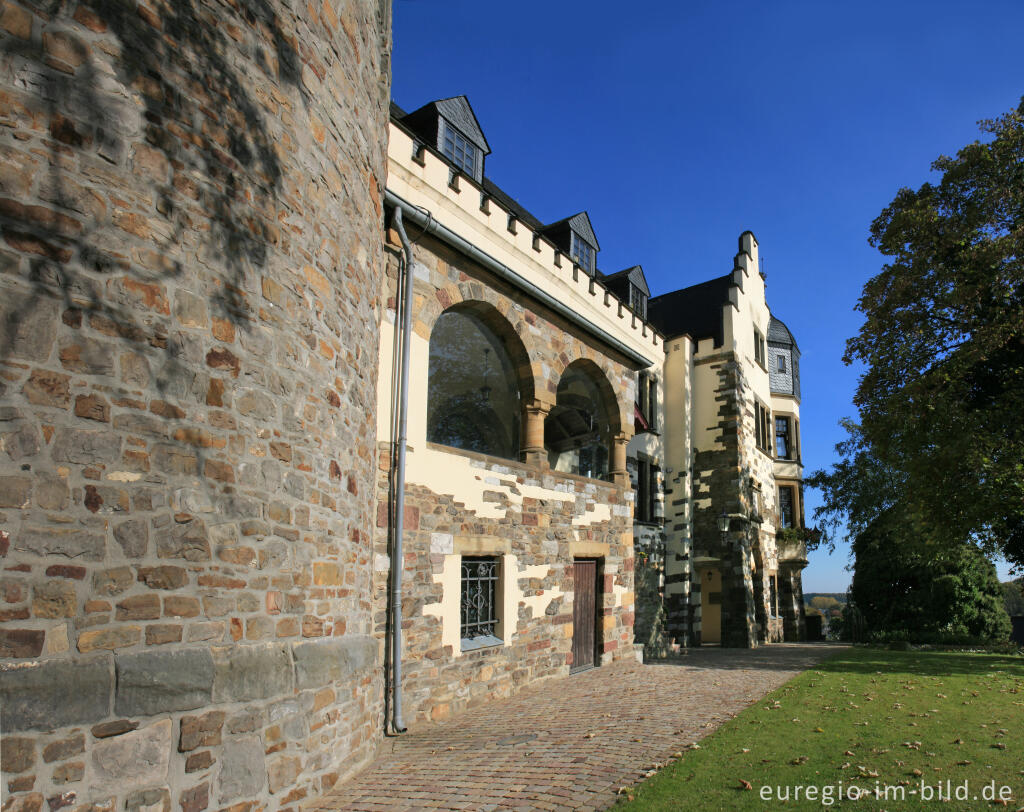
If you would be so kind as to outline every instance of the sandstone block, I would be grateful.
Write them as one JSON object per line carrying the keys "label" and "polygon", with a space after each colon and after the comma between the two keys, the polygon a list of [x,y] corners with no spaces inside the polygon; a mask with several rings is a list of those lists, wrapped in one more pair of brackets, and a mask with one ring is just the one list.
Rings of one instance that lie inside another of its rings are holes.
{"label": "sandstone block", "polygon": [[116,619],[121,620],[150,620],[159,619],[161,612],[161,602],[158,595],[140,595],[126,598],[117,604]]}
{"label": "sandstone block", "polygon": [[61,342],[59,356],[62,366],[72,371],[90,375],[113,375],[115,368],[115,362],[112,344],[95,339],[79,336],[70,339],[66,339]]}
{"label": "sandstone block", "polygon": [[160,566],[156,567],[139,567],[138,572],[138,581],[142,582],[152,589],[172,590],[185,586],[188,582],[188,574],[184,568],[172,566]]}
{"label": "sandstone block", "polygon": [[210,750],[206,750],[196,753],[192,753],[187,757],[185,765],[185,772],[190,773],[204,770],[215,764],[215,760]]}
{"label": "sandstone block", "polygon": [[137,626],[120,626],[115,628],[83,631],[79,636],[78,648],[82,653],[97,650],[112,650],[132,646],[139,642],[141,638],[141,628]]}
{"label": "sandstone block", "polygon": [[268,771],[268,789],[273,794],[294,784],[302,769],[300,758],[288,756],[279,759],[270,764]]}
{"label": "sandstone block", "polygon": [[224,747],[218,779],[219,793],[218,799],[221,804],[237,799],[246,799],[257,795],[262,792],[267,780],[267,771],[265,763],[264,748],[258,736],[245,736],[228,742]]}
{"label": "sandstone block", "polygon": [[148,715],[199,708],[210,702],[214,676],[213,660],[209,651],[202,649],[183,649],[175,651],[148,651],[117,657],[117,685],[114,711],[121,716]]}
{"label": "sandstone block", "polygon": [[74,585],[65,581],[52,580],[33,586],[32,612],[35,617],[44,618],[74,617],[77,609],[77,595]]}
{"label": "sandstone block", "polygon": [[136,791],[130,794],[125,800],[125,812],[171,812],[171,802],[169,790],[165,788],[156,788]]}
{"label": "sandstone block", "polygon": [[81,660],[53,660],[15,665],[6,664],[0,665],[0,728],[6,734],[26,730],[44,730],[97,722],[109,715],[114,683],[112,660],[108,654]]}
{"label": "sandstone block", "polygon": [[95,572],[93,576],[93,590],[101,595],[117,595],[128,589],[134,581],[132,571],[129,567],[117,567]]}
{"label": "sandstone block", "polygon": [[178,290],[175,295],[175,312],[178,321],[182,326],[202,328],[206,327],[208,323],[208,315],[206,301],[201,297],[183,290]]}
{"label": "sandstone block", "polygon": [[347,681],[373,667],[376,662],[378,646],[373,638],[366,636],[348,636],[343,638],[331,638],[294,643],[292,650],[295,663],[296,685],[299,690],[323,688],[336,681]]}
{"label": "sandstone block", "polygon": [[94,745],[91,755],[93,779],[106,788],[116,787],[121,791],[166,783],[171,746],[172,723],[169,718],[115,738],[102,740]]}
{"label": "sandstone block", "polygon": [[32,489],[32,479],[25,476],[0,476],[0,507],[21,509],[28,507]]}
{"label": "sandstone block", "polygon": [[31,404],[63,409],[67,409],[70,403],[70,376],[42,369],[34,369],[22,388],[22,393]]}
{"label": "sandstone block", "polygon": [[180,797],[179,802],[182,812],[200,812],[208,807],[209,803],[209,782],[204,782],[198,786],[187,790],[182,793]]}
{"label": "sandstone block", "polygon": [[49,763],[66,759],[84,752],[85,748],[85,739],[83,734],[79,733],[70,737],[54,741],[48,744],[43,750],[43,758],[44,762]]}
{"label": "sandstone block", "polygon": [[37,478],[34,497],[36,505],[45,510],[63,510],[68,504],[68,487],[65,480],[57,476],[42,475]]}
{"label": "sandstone block", "polygon": [[215,671],[213,695],[215,701],[239,701],[269,698],[293,693],[292,659],[287,646],[275,643],[271,644],[244,646],[221,646],[212,648]]}
{"label": "sandstone block", "polygon": [[199,615],[200,609],[199,599],[193,597],[175,595],[164,597],[164,617],[195,617]]}
{"label": "sandstone block", "polygon": [[13,547],[17,550],[41,556],[60,556],[97,561],[103,558],[105,547],[104,536],[85,529],[65,525],[50,527],[27,525],[13,537]]}
{"label": "sandstone block", "polygon": [[33,739],[13,736],[4,736],[0,741],[0,769],[6,773],[20,773],[29,769],[35,764],[35,744]]}
{"label": "sandstone block", "polygon": [[110,422],[110,405],[106,399],[102,396],[97,394],[77,395],[74,409],[75,415],[81,418],[93,420],[100,422]]}
{"label": "sandstone block", "polygon": [[160,531],[157,536],[157,555],[161,558],[173,558],[191,561],[206,561],[211,559],[211,550],[205,523],[198,519],[193,519],[180,523],[176,523],[169,528]]}
{"label": "sandstone block", "polygon": [[95,725],[91,728],[92,735],[96,738],[107,738],[113,736],[117,736],[135,729],[138,727],[138,723],[130,720],[122,719]]}
{"label": "sandstone block", "polygon": [[125,556],[129,558],[139,558],[145,556],[148,549],[148,526],[145,520],[132,519],[120,523],[115,526],[113,532],[114,538],[120,546]]}
{"label": "sandstone block", "polygon": [[15,291],[7,289],[0,298],[0,327],[3,331],[5,341],[4,358],[43,362],[49,358],[55,339],[61,308],[59,302],[39,293]]}
{"label": "sandstone block", "polygon": [[200,716],[183,716],[180,722],[179,752],[189,752],[199,747],[204,747],[220,745],[225,716],[224,711],[211,711]]}
{"label": "sandstone block", "polygon": [[121,438],[110,430],[61,428],[57,432],[52,449],[52,457],[56,461],[92,465],[113,463],[119,459],[121,450]]}

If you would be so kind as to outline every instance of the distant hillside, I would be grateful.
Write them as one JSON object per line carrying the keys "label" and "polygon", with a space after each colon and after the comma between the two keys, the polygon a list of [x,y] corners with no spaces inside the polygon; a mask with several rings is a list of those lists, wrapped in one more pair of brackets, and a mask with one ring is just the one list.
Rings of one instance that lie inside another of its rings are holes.
{"label": "distant hillside", "polygon": [[804,602],[809,603],[814,597],[823,597],[832,598],[843,604],[847,603],[847,597],[846,593],[831,593],[809,592],[804,592]]}

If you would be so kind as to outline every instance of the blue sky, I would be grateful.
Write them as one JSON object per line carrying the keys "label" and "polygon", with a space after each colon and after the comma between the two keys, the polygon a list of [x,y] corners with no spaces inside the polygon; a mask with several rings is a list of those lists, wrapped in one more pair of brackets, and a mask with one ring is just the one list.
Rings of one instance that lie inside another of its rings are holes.
{"label": "blue sky", "polygon": [[[1020,2],[683,2],[528,1],[511,4],[467,0],[394,0],[393,99],[408,111],[436,98],[467,94],[493,150],[487,161],[487,175],[546,223],[587,209],[602,247],[597,263],[605,273],[641,263],[655,295],[729,272],[740,232],[750,228],[760,241],[770,309],[793,330],[802,351],[802,451],[808,471],[831,463],[840,417],[855,415],[851,401],[860,371],[840,363],[845,341],[862,322],[854,307],[864,282],[880,269],[881,257],[867,243],[869,225],[902,186],[916,187],[928,179],[931,161],[979,137],[976,121],[1010,110],[1024,94],[1024,3]],[[835,553],[815,552],[804,577],[805,591],[845,591],[849,581],[847,546],[840,544]],[[819,498],[807,492],[808,520]]]}

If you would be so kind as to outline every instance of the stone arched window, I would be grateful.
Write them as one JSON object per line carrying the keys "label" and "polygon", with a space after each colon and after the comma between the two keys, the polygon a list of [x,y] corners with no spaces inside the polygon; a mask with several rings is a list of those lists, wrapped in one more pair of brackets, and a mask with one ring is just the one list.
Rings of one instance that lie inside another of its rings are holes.
{"label": "stone arched window", "polygon": [[509,459],[519,459],[522,408],[519,370],[526,352],[509,324],[492,307],[468,303],[453,306],[439,316],[432,330],[429,347],[427,440],[439,444]]}
{"label": "stone arched window", "polygon": [[545,420],[544,441],[550,467],[554,470],[608,480],[614,418],[618,411],[608,381],[596,365],[584,362],[574,362],[568,366],[562,375],[557,389],[556,403]]}

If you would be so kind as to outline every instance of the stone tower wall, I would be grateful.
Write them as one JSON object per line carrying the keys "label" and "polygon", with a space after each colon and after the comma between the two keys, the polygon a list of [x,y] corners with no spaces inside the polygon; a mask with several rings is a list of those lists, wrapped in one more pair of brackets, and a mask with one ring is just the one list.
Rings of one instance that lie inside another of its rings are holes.
{"label": "stone tower wall", "polygon": [[3,795],[24,810],[97,807],[102,809],[285,808],[318,791],[368,758],[382,730],[383,687],[371,613],[371,541],[375,476],[375,400],[390,42],[389,3],[370,0],[295,4],[281,0],[94,0],[90,3],[0,1],[0,743]]}

